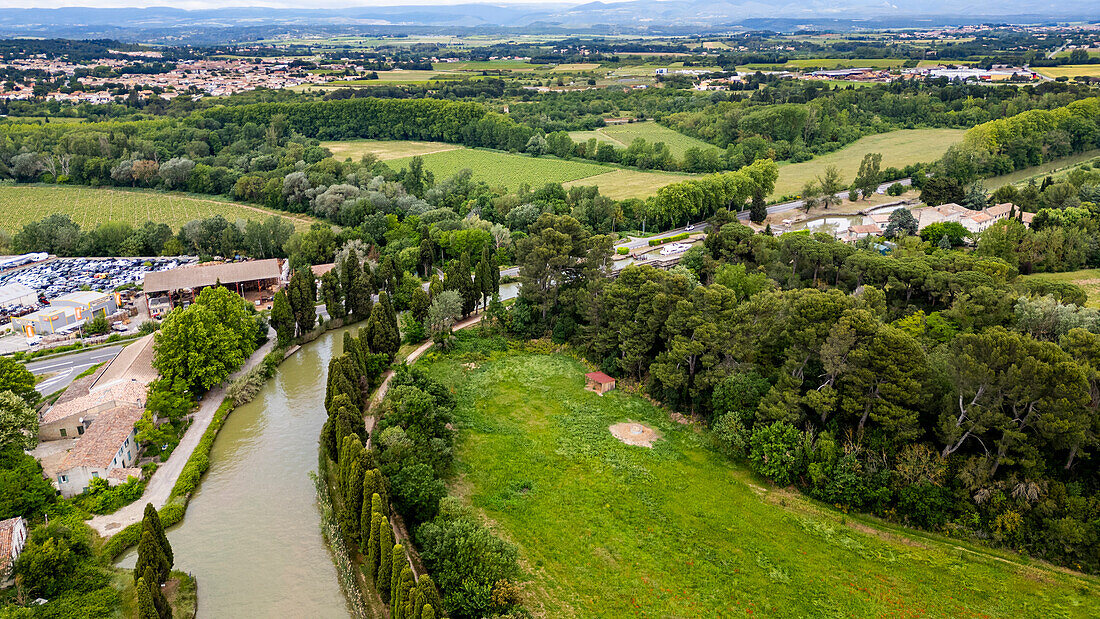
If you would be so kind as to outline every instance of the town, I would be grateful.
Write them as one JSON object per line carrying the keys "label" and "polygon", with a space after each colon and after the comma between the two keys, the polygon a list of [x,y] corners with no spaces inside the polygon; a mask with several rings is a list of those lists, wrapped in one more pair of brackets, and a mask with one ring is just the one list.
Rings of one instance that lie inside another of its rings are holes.
{"label": "town", "polygon": [[1087,1],[970,8],[969,18],[933,5],[802,7],[635,0],[613,3],[308,7],[274,3],[64,8],[33,0],[0,18],[0,618],[342,617],[399,619],[648,616],[1100,616],[1100,23]]}

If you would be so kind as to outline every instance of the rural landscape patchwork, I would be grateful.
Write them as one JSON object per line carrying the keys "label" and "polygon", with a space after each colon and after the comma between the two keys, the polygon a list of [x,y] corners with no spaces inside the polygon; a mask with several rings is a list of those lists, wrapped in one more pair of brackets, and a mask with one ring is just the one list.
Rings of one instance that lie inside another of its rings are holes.
{"label": "rural landscape patchwork", "polygon": [[277,0],[0,0],[0,619],[343,618],[363,619],[766,618],[1100,618],[1100,7],[1090,0],[762,3],[733,0],[627,0],[587,3]]}

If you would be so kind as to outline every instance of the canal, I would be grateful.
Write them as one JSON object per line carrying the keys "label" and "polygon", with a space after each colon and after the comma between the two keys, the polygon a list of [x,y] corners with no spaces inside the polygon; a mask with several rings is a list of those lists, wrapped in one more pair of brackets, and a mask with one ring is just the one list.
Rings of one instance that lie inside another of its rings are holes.
{"label": "canal", "polygon": [[[323,404],[328,360],[340,350],[343,330],[335,330],[308,344],[284,362],[254,400],[231,413],[217,437],[211,453],[211,465],[189,505],[183,522],[167,532],[175,557],[175,569],[192,573],[198,581],[198,616],[202,618],[243,617],[349,617],[349,613],[329,551],[320,533],[315,488],[308,474],[317,467],[317,441],[326,416]],[[137,556],[133,550],[122,557],[120,564],[132,568]]]}

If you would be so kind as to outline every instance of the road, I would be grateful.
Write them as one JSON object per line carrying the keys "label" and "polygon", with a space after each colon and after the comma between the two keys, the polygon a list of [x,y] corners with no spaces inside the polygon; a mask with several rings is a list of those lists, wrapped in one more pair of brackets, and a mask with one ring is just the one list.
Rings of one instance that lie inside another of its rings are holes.
{"label": "road", "polygon": [[[803,208],[805,203],[802,199],[778,204],[767,207],[768,214],[775,214]],[[882,184],[877,188],[876,193],[881,194],[885,194],[887,189],[896,182],[904,186],[911,186],[911,179],[907,178],[896,181],[892,181]],[[738,213],[738,218],[742,220],[748,220],[750,216],[750,211],[746,210]],[[837,196],[842,200],[847,200],[850,193],[846,190],[838,193]]]}
{"label": "road", "polygon": [[35,375],[55,374],[35,386],[44,397],[52,394],[68,386],[80,373],[97,364],[113,359],[124,348],[120,345],[79,352],[41,361],[26,364],[27,369]]}

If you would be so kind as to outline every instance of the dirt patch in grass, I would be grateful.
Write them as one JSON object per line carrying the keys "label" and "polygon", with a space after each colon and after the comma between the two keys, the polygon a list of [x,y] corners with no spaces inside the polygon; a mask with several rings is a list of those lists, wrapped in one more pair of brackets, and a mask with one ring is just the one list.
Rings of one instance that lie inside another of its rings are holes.
{"label": "dirt patch in grass", "polygon": [[639,423],[627,421],[609,426],[610,433],[623,443],[630,445],[652,448],[654,442],[662,437],[660,433],[649,427]]}

